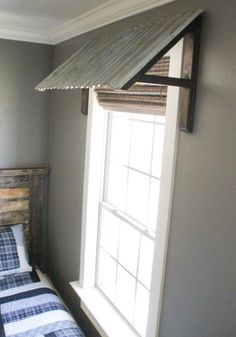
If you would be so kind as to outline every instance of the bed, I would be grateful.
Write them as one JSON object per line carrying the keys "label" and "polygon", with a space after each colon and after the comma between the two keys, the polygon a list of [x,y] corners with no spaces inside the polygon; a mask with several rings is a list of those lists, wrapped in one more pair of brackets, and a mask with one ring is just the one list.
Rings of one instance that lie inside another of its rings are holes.
{"label": "bed", "polygon": [[0,170],[0,337],[80,337],[84,336],[56,291],[45,276],[46,268],[46,237],[47,215],[47,195],[48,169],[19,169],[15,170]]}

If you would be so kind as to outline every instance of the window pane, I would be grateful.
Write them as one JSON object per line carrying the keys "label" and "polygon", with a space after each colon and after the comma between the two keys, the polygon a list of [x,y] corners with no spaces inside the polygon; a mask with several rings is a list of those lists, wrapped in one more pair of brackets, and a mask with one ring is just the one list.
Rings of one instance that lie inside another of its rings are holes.
{"label": "window pane", "polygon": [[102,210],[101,221],[101,234],[100,243],[101,247],[102,247],[115,258],[117,258],[117,254],[119,237],[119,226],[120,220],[109,212],[104,209]]}
{"label": "window pane", "polygon": [[121,208],[119,209],[124,209],[125,205],[126,197],[127,173],[127,169],[121,166],[112,163],[111,162],[109,166],[108,177],[107,200],[107,201],[116,207]]}
{"label": "window pane", "polygon": [[160,178],[161,172],[162,160],[163,148],[164,138],[164,134],[165,126],[163,125],[156,125],[155,128],[154,147],[153,152],[152,171],[152,175],[156,176],[156,177]]}
{"label": "window pane", "polygon": [[110,152],[110,159],[121,164],[126,165],[128,164],[129,147],[130,129],[131,122],[121,114],[120,113],[119,117],[113,118],[112,121],[111,137]]}
{"label": "window pane", "polygon": [[154,242],[148,238],[144,236],[142,236],[141,242],[140,253],[139,262],[138,277],[139,281],[143,283],[146,287],[150,289],[151,283],[151,277],[153,260],[154,246]]}
{"label": "window pane", "polygon": [[130,119],[131,117],[133,120],[148,121],[152,121],[152,123],[155,119],[155,115],[144,114],[138,113],[131,113],[130,115]]}
{"label": "window pane", "polygon": [[116,279],[117,263],[107,254],[101,249],[100,248],[99,264],[98,285],[103,292],[114,302],[115,294]]}
{"label": "window pane", "polygon": [[128,270],[135,276],[136,276],[137,272],[137,268],[138,256],[139,246],[140,234],[134,229],[130,226],[124,222],[122,222],[120,234],[119,251],[119,256],[118,261]]}
{"label": "window pane", "polygon": [[148,217],[148,225],[147,225],[150,230],[154,232],[156,231],[157,217],[158,212],[159,196],[160,181],[156,179],[152,178],[151,177],[150,192],[149,200]]}
{"label": "window pane", "polygon": [[133,122],[132,127],[131,145],[130,156],[130,166],[137,169],[141,170],[141,171],[149,173],[150,171],[151,160],[152,146],[153,124],[149,123],[141,122]]}
{"label": "window pane", "polygon": [[128,183],[128,191],[127,206],[126,210],[129,215],[139,221],[143,223],[146,223],[147,213],[148,196],[149,190],[149,177],[140,173],[136,172],[132,170],[129,170]]}
{"label": "window pane", "polygon": [[149,297],[149,293],[142,285],[138,283],[137,286],[137,292],[136,299],[135,312],[134,325],[138,332],[143,336],[145,336],[148,315]]}
{"label": "window pane", "polygon": [[121,267],[119,265],[118,268],[117,283],[116,300],[116,304],[118,308],[129,321],[132,321],[133,317],[134,308],[135,290],[135,279]]}

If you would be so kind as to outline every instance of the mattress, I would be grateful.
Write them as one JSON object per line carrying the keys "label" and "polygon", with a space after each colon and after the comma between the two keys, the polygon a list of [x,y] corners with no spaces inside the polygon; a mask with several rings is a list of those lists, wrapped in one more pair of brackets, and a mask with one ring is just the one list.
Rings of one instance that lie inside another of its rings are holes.
{"label": "mattress", "polygon": [[42,274],[33,271],[2,277],[0,280],[0,336],[3,337],[84,337],[84,336],[53,287],[47,282],[45,278],[41,276]]}

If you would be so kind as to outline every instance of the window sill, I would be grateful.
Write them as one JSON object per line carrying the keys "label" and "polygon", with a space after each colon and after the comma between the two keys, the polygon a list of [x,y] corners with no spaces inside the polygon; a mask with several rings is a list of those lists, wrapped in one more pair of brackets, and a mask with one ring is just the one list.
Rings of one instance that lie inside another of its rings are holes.
{"label": "window sill", "polygon": [[94,325],[102,337],[118,337],[122,336],[129,337],[138,337],[139,335],[135,333],[116,311],[99,290],[95,287],[87,289],[82,289],[78,281],[69,283],[72,287],[81,300],[81,307],[82,309]]}

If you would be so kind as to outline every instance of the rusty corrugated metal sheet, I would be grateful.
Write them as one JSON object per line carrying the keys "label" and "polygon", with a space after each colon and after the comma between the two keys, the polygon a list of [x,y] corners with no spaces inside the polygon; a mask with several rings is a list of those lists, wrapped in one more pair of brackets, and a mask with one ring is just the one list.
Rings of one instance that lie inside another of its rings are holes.
{"label": "rusty corrugated metal sheet", "polygon": [[199,11],[180,14],[173,17],[164,18],[156,22],[144,24],[122,32],[112,36],[93,40],[81,46],[78,51],[54,71],[36,87],[37,90],[78,88],[87,87],[108,86],[115,89],[120,89],[163,49],[171,41],[203,11]]}

